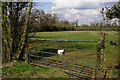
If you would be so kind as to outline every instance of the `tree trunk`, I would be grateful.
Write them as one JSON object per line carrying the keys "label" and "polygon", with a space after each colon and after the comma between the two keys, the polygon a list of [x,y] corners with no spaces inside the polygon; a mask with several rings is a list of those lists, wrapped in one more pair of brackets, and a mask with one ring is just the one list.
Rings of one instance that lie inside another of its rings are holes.
{"label": "tree trunk", "polygon": [[[17,59],[19,59],[21,54],[24,54],[22,53],[21,53],[23,48],[25,45],[24,46],[26,38],[25,37],[27,33],[26,29],[27,30],[28,19],[31,11],[32,4],[32,0],[30,2],[30,3],[27,15],[25,22],[22,28],[23,29],[22,32],[23,30],[21,37],[21,39],[18,46],[17,52],[18,56],[17,54]],[[26,55],[26,57],[27,57],[27,56]]]}
{"label": "tree trunk", "polygon": [[[3,62],[11,62],[13,59],[14,58],[18,60],[23,57],[24,50],[25,46],[24,45],[26,37],[25,37],[27,34],[26,35],[27,31],[26,32],[28,20],[29,17],[32,5],[32,0],[31,0],[27,16],[24,24],[21,24],[24,26],[19,25],[18,23],[19,15],[18,15],[20,10],[22,10],[22,8],[26,7],[25,5],[29,3],[22,3],[16,2],[18,3],[12,2],[2,2],[2,54]],[[9,10],[9,14],[8,12]],[[23,7],[20,7],[21,6]]]}
{"label": "tree trunk", "polygon": [[9,31],[9,25],[7,21],[7,4],[8,3],[4,2],[2,4],[2,16],[3,14],[2,19],[2,28],[3,26],[2,31],[2,37],[3,41],[2,39],[3,43],[3,49],[4,53],[3,51],[4,55],[3,53],[4,56],[2,57],[6,60],[4,61],[9,61],[10,63],[10,57],[11,51],[8,38],[10,37],[9,34],[10,29]]}
{"label": "tree trunk", "polygon": [[8,43],[10,52],[9,55],[9,60],[11,63],[12,59],[12,53],[13,55],[12,50],[12,43],[13,41],[11,32],[12,30],[11,31],[12,27],[12,2],[10,2],[9,5],[9,19],[8,17],[9,21],[9,27],[7,28],[8,30],[7,29],[8,33]]}

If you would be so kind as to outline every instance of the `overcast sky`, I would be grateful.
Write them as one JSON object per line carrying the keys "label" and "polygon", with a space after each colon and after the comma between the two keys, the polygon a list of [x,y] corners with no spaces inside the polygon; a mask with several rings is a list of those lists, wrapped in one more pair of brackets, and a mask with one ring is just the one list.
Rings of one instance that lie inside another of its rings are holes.
{"label": "overcast sky", "polygon": [[52,13],[50,14],[57,13],[58,17],[62,20],[68,20],[72,22],[78,20],[79,20],[79,25],[84,24],[88,24],[94,21],[101,21],[102,19],[101,12],[100,14],[100,9],[105,6],[112,6],[112,5],[116,3],[114,2],[113,1],[115,0],[109,1],[111,0],[102,0],[105,2],[103,2],[100,0],[92,0],[94,1],[88,0],[52,0],[42,1],[38,1],[36,2],[35,0],[33,0],[37,3],[35,7],[36,8],[40,10],[44,10],[47,13]]}

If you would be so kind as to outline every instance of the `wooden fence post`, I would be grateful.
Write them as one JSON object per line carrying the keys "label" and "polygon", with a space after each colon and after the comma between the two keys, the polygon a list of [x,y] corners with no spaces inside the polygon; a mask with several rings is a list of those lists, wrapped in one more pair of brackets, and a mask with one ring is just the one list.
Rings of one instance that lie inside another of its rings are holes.
{"label": "wooden fence post", "polygon": [[[118,35],[118,55],[119,53],[118,58],[118,66],[120,66],[120,28],[119,26]],[[118,69],[118,78],[120,78],[120,69]],[[119,22],[120,24],[120,19]]]}
{"label": "wooden fence post", "polygon": [[29,50],[28,55],[28,63],[29,65],[31,60],[30,59],[30,50],[31,48],[30,39],[28,39],[28,52]]}
{"label": "wooden fence post", "polygon": [[97,61],[96,65],[95,78],[97,80],[101,80],[99,79],[103,76],[100,76],[101,74],[100,75],[101,69],[103,66],[102,64],[104,60],[104,56],[103,52],[104,54],[105,44],[105,33],[101,32],[99,32],[98,35],[97,49]]}
{"label": "wooden fence post", "polygon": [[28,56],[29,52],[29,44],[27,44],[27,46],[25,50],[26,50],[25,57],[25,63],[29,64],[29,60]]}
{"label": "wooden fence post", "polygon": [[30,39],[28,39],[28,41],[26,45],[27,45],[26,50],[27,51],[25,55],[25,63],[29,64],[30,62],[30,50],[31,46],[30,43]]}

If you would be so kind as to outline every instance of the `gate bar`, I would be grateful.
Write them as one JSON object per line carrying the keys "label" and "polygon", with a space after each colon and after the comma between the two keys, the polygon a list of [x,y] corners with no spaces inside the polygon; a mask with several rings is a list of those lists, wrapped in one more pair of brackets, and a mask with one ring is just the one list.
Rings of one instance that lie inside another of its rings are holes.
{"label": "gate bar", "polygon": [[[97,59],[94,57],[88,57],[78,56],[70,55],[66,54],[68,55],[65,54],[64,56],[71,56],[80,58],[84,58],[93,59]],[[58,54],[56,53],[48,52],[42,51],[38,51],[32,50],[30,51],[39,52],[51,54]]]}
{"label": "gate bar", "polygon": [[[82,64],[92,66],[97,66],[94,64],[82,63],[78,62],[78,64]],[[72,61],[60,60],[59,61],[68,62],[73,63],[77,64],[76,63]],[[36,57],[41,57],[41,56],[34,55],[30,55]],[[50,59],[50,58],[43,57],[45,59]],[[56,59],[51,59],[52,60],[56,60],[57,61]]]}
{"label": "gate bar", "polygon": [[[76,68],[72,68],[65,66],[54,64],[47,63],[47,64],[56,66],[56,65],[60,67],[68,68],[70,69],[74,69]],[[78,68],[78,70],[87,72],[92,73],[96,71],[85,70],[87,69],[82,69]],[[36,61],[36,62],[43,63],[45,62]],[[36,60],[31,60],[34,61]]]}
{"label": "gate bar", "polygon": [[36,40],[49,41],[53,41],[66,42],[97,42],[97,40],[62,40],[50,39],[46,39],[34,38],[28,38],[31,40]]}

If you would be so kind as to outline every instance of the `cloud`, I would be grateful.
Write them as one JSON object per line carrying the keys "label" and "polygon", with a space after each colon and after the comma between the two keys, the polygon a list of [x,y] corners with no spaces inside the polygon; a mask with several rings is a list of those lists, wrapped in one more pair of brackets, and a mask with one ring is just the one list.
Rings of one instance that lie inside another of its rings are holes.
{"label": "cloud", "polygon": [[52,6],[51,10],[54,11],[55,14],[56,12],[61,20],[65,20],[74,21],[79,20],[79,24],[86,24],[90,23],[94,21],[98,21],[102,20],[102,17],[100,11],[101,7],[105,6],[109,6],[113,5],[113,3],[107,2],[103,2],[100,0],[96,0],[91,2],[90,0],[68,0],[70,1],[66,0],[53,0],[52,2]]}
{"label": "cloud", "polygon": [[[70,1],[66,0],[54,0],[52,1],[52,5],[53,5],[51,9],[55,10],[58,9],[72,8],[79,9],[96,9],[100,7],[109,6],[110,6],[117,3],[117,0],[115,3],[115,0],[109,1],[111,0],[105,0],[107,1],[101,0],[68,0]],[[112,3],[112,1],[113,1],[113,2]]]}
{"label": "cloud", "polygon": [[64,9],[60,10],[57,10],[52,12],[64,15],[65,14],[66,16],[66,12],[68,16],[68,14],[72,15],[76,15],[89,16],[96,16],[100,14],[100,13],[99,9],[87,9],[83,10],[71,9]]}
{"label": "cloud", "polygon": [[64,18],[67,18],[72,17],[70,16],[72,15],[68,14],[63,15],[66,17]]}
{"label": "cloud", "polygon": [[87,9],[83,10],[73,9],[61,9],[63,10],[58,10],[51,12],[53,13],[57,13],[59,18],[62,20],[68,20],[72,22],[78,20],[79,20],[79,24],[86,24],[96,20],[102,19],[101,18],[100,19],[101,15],[98,9]]}
{"label": "cloud", "polygon": [[68,13],[69,12],[72,14],[78,14],[79,12],[79,10],[75,9],[68,9]]}
{"label": "cloud", "polygon": [[69,2],[67,1],[72,2],[118,2],[118,0],[53,0],[51,1],[62,2]]}
{"label": "cloud", "polygon": [[55,0],[51,3],[53,4],[52,8],[53,10],[58,9],[72,8],[79,9],[88,9],[97,8],[101,5],[100,4],[99,2],[83,2],[83,0],[78,0],[78,2],[73,0],[67,1],[69,0],[61,1]]}

